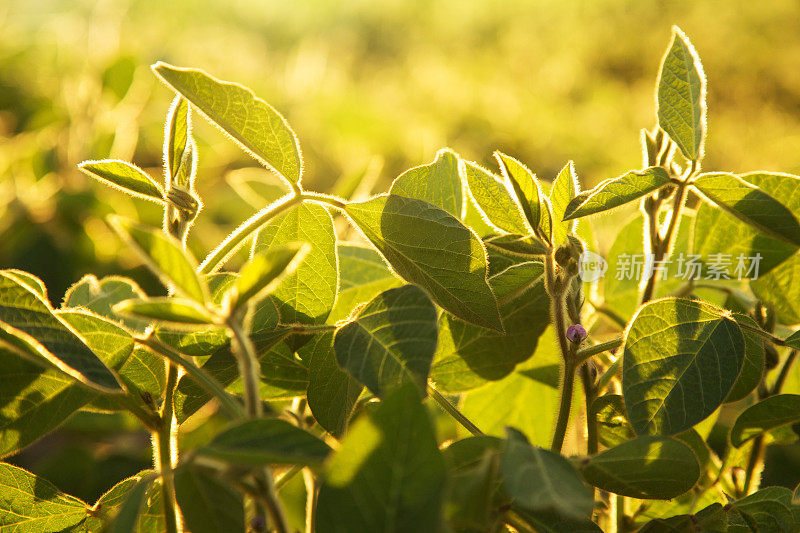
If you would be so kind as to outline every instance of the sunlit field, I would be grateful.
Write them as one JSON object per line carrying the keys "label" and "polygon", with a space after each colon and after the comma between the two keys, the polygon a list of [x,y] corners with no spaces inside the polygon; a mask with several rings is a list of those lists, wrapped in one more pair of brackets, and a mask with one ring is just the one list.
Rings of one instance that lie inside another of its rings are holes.
{"label": "sunlit field", "polygon": [[[800,340],[793,340],[800,310],[800,5],[797,1],[471,0],[232,1],[156,0],[5,0],[0,3],[0,270],[0,313],[0,470],[0,479],[23,485],[22,467],[46,488],[41,495],[0,493],[0,531],[141,531],[395,531],[637,531],[652,519],[712,520],[699,511],[765,493],[783,511],[765,511],[748,500],[709,531],[745,531],[751,517],[774,512],[776,532],[800,525],[800,372],[795,362]],[[361,470],[370,458],[403,469],[396,453],[405,444],[375,435],[408,429],[423,474],[416,478],[434,511],[413,500],[414,488],[398,482],[401,503],[352,489],[353,479],[377,484],[382,472]],[[127,374],[100,356],[97,380],[36,335],[67,334],[80,363],[125,336],[142,367]],[[207,452],[233,420],[285,422],[268,430],[290,434],[282,451],[260,445]],[[632,255],[649,253],[678,269],[678,254],[697,254],[701,281],[624,279]],[[129,297],[104,300],[69,288],[86,276],[125,276]],[[548,476],[575,479],[544,496],[509,474],[553,459]],[[56,309],[86,307],[117,324],[98,341]],[[663,484],[614,477],[620,468],[636,472],[667,456]],[[663,364],[673,353],[693,356],[685,368],[634,377],[634,369]],[[193,495],[223,494],[203,509],[185,503],[196,456],[203,476],[191,479]],[[279,206],[239,239],[232,231],[269,204]],[[108,160],[134,163],[132,182],[109,177]],[[104,512],[94,504],[118,482],[137,475]],[[598,457],[628,444],[621,454],[640,462],[611,468]],[[41,357],[53,382],[28,378],[27,359]],[[683,422],[676,422],[676,397],[651,384],[660,380],[681,387]],[[119,503],[134,497],[137,482],[143,499],[126,523]],[[605,280],[587,279],[585,251],[604,269]],[[50,521],[39,500],[48,500],[73,522]],[[728,253],[731,276],[714,278],[713,262]],[[667,474],[692,469],[681,465],[685,451],[699,474],[688,481]],[[180,385],[199,387],[208,398],[187,404]],[[258,141],[249,138],[245,109],[256,109]],[[679,46],[675,82],[666,75],[672,45]],[[147,309],[120,300],[147,295],[160,304]],[[497,439],[453,448],[449,445],[483,433]],[[775,403],[742,422],[741,413],[764,400]],[[638,416],[632,408],[658,399],[664,407]],[[226,349],[226,370],[205,363]],[[222,79],[253,90],[231,96]],[[429,331],[399,327],[428,318]],[[603,190],[604,180],[624,178],[619,189]],[[90,397],[79,402],[59,379]],[[662,456],[639,445],[653,437]],[[369,359],[377,346],[387,351],[377,363]],[[676,338],[652,339],[672,326]],[[53,322],[23,323],[35,314]]]}

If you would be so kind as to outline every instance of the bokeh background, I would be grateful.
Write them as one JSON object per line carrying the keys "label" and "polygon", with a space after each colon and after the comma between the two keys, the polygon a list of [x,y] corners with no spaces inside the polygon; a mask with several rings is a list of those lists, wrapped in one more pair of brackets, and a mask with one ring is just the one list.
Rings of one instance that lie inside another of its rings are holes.
{"label": "bokeh background", "polygon": [[[159,210],[90,181],[75,169],[80,160],[113,157],[132,161],[160,177],[163,120],[173,95],[148,70],[156,60],[203,69],[220,78],[241,82],[280,110],[298,132],[306,161],[305,183],[319,191],[333,191],[353,177],[366,174],[377,193],[406,168],[430,161],[438,148],[448,145],[466,157],[492,166],[491,151],[500,149],[523,160],[543,178],[549,179],[572,158],[585,186],[641,165],[639,130],[654,126],[654,88],[660,61],[675,23],[688,34],[701,56],[709,82],[709,130],[705,168],[740,171],[761,169],[800,173],[800,4],[795,0],[558,0],[347,0],[219,0],[1,0],[0,5],[0,268],[21,267],[44,278],[53,304],[58,305],[67,287],[87,272],[131,274],[152,292],[158,288],[124,251],[102,220],[112,210],[159,224]],[[257,207],[230,186],[232,172],[256,164],[202,119],[194,121],[200,156],[197,187],[207,203],[188,244],[200,256]],[[143,460],[134,451],[146,447],[134,434],[123,444],[133,452],[100,459],[74,442],[68,456],[75,472],[53,467],[49,477],[67,491],[89,499],[104,485],[96,476],[120,478],[115,469],[136,471]],[[85,432],[79,416],[70,425]],[[46,462],[36,470],[48,478]],[[63,465],[65,456],[45,459]]]}

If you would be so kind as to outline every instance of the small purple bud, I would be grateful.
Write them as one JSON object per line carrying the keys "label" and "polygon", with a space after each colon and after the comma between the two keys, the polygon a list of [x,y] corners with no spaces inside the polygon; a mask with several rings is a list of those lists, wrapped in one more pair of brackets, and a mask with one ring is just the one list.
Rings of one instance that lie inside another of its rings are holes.
{"label": "small purple bud", "polygon": [[252,518],[250,522],[250,526],[252,531],[260,533],[266,531],[266,526],[267,526],[265,517],[262,515],[257,515]]}
{"label": "small purple bud", "polygon": [[573,324],[567,329],[566,336],[568,340],[576,344],[581,342],[587,337],[587,333],[585,329],[579,324]]}

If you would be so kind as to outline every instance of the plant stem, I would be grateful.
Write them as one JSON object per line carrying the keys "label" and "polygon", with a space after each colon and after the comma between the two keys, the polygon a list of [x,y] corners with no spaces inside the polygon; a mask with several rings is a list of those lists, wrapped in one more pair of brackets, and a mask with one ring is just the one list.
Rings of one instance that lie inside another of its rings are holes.
{"label": "plant stem", "polygon": [[574,360],[574,355],[566,337],[566,326],[564,310],[564,291],[558,282],[552,249],[545,258],[545,285],[552,302],[553,323],[563,361],[562,374],[561,399],[551,449],[560,453],[566,433],[571,407],[575,371],[577,367]]}
{"label": "plant stem", "polygon": [[[647,214],[650,222],[649,229],[651,245],[651,249],[654,261],[653,266],[662,261],[668,256],[681,215],[681,211],[685,197],[687,185],[681,182],[677,187],[673,197],[673,201],[672,210],[666,232],[663,238],[659,235],[658,224],[658,207],[651,213]],[[651,300],[654,295],[657,278],[655,270],[647,281],[641,300],[641,305]]]}
{"label": "plant stem", "polygon": [[292,478],[303,470],[303,467],[299,465],[294,465],[276,480],[275,485],[275,490],[280,491]]}
{"label": "plant stem", "polygon": [[485,434],[442,395],[429,383],[427,388],[429,393],[440,407],[453,417],[458,422],[474,436],[480,436]]}
{"label": "plant stem", "polygon": [[798,350],[792,350],[787,357],[773,386],[772,395],[779,394],[788,376],[789,371],[798,354]]}
{"label": "plant stem", "polygon": [[563,366],[563,375],[561,391],[561,396],[556,426],[552,443],[551,450],[560,453],[562,448],[568,424],[571,407],[573,392],[575,368],[572,363],[568,362]]}
{"label": "plant stem", "polygon": [[742,496],[745,496],[751,493],[751,488],[756,471],[762,460],[764,444],[764,435],[762,434],[755,438],[745,472],[745,478],[742,490],[743,490]]}
{"label": "plant stem", "polygon": [[234,352],[237,356],[240,375],[244,386],[245,408],[248,418],[259,418],[262,413],[262,407],[260,395],[260,367],[257,354],[251,340],[241,325],[233,320],[229,320],[227,324],[234,338]]}
{"label": "plant stem", "polygon": [[308,467],[303,470],[304,481],[307,495],[306,500],[306,507],[305,522],[306,532],[312,533],[315,528],[314,520],[316,509],[316,505],[318,490],[317,482],[313,473]]}
{"label": "plant stem", "polygon": [[613,350],[619,347],[623,341],[622,336],[614,339],[588,347],[578,351],[575,355],[575,361],[579,363],[583,362],[595,355],[599,354],[605,351]]}
{"label": "plant stem", "polygon": [[157,449],[155,455],[157,461],[156,468],[161,474],[163,508],[165,519],[165,533],[177,533],[182,530],[176,508],[174,480],[172,470],[174,469],[177,457],[177,426],[174,416],[173,403],[174,399],[173,395],[178,379],[178,368],[170,362],[166,362],[168,367],[164,401],[161,411],[162,426],[154,436],[154,444]]}
{"label": "plant stem", "polygon": [[[244,385],[245,407],[248,418],[259,418],[263,411],[260,394],[260,367],[257,353],[249,336],[238,317],[234,316],[228,319],[226,323],[234,338],[233,348],[239,364],[240,376]],[[276,529],[280,533],[286,533],[290,531],[287,520],[276,491],[272,473],[268,466],[254,476],[262,499]]]}
{"label": "plant stem", "polygon": [[602,392],[605,388],[610,382],[617,374],[622,363],[623,358],[620,355],[606,370],[601,376],[597,382],[595,388],[596,393]]}
{"label": "plant stem", "polygon": [[244,418],[244,413],[242,407],[224,388],[216,379],[172,347],[164,343],[151,336],[141,338],[137,338],[136,341],[145,346],[184,369],[200,386],[215,397],[230,416],[234,418]]}
{"label": "plant stem", "polygon": [[201,274],[209,274],[214,272],[224,264],[244,243],[251,235],[270,220],[284,211],[301,202],[302,196],[293,193],[288,194],[257,212],[241,224],[218,245],[202,262],[199,270]]}
{"label": "plant stem", "polygon": [[592,415],[591,406],[596,394],[594,381],[592,378],[592,372],[590,366],[591,362],[584,362],[580,368],[580,373],[585,395],[585,405],[587,425],[587,455],[595,455],[598,451],[598,438],[596,418]]}

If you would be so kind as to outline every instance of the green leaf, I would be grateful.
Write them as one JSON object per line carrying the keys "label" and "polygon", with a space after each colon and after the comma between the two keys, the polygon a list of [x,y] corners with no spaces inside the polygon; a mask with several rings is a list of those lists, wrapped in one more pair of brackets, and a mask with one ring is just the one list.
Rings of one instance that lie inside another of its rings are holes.
{"label": "green leaf", "polygon": [[[104,526],[120,512],[120,508],[125,505],[136,506],[137,514],[141,509],[145,498],[143,497],[137,506],[131,499],[135,499],[136,495],[131,491],[138,490],[140,486],[144,486],[143,496],[147,495],[148,491],[153,489],[153,470],[145,470],[134,476],[125,479],[119,482],[101,496],[90,511],[88,516],[77,531],[84,531],[91,532],[102,531]],[[135,527],[132,531],[138,531]],[[137,521],[141,519],[141,515]]]}
{"label": "green leaf", "polygon": [[209,301],[208,290],[206,286],[198,276],[196,261],[182,249],[181,245],[173,238],[166,235],[158,228],[149,227],[119,216],[111,215],[108,220],[119,236],[137,252],[145,263],[159,278],[166,287],[173,287],[180,294],[199,303],[205,304]]}
{"label": "green leaf", "polygon": [[596,398],[592,403],[590,416],[594,417],[596,421],[598,429],[598,436],[600,443],[607,447],[612,447],[634,438],[635,434],[626,416],[624,401],[621,395],[615,394],[608,394]]}
{"label": "green leaf", "polygon": [[673,25],[673,40],[664,58],[657,87],[658,121],[659,125],[678,146],[687,159],[696,161],[702,157],[706,116],[706,82],[701,63],[694,48],[684,33]]}
{"label": "green leaf", "polygon": [[[217,327],[195,328],[195,330],[188,330],[184,328],[169,328],[165,326],[160,326],[155,329],[155,334],[158,339],[173,347],[181,353],[195,357],[208,357],[229,342],[228,332],[225,327]],[[223,272],[203,276],[211,293],[211,301],[214,305],[222,307],[225,295],[235,282],[237,274],[228,272]],[[255,318],[269,316],[274,310],[274,305],[268,309],[264,309],[254,315]],[[274,316],[274,322],[267,322],[263,327],[268,330],[274,329],[277,322],[277,316]],[[256,324],[260,323],[256,320]]]}
{"label": "green leaf", "polygon": [[762,190],[733,174],[725,173],[709,173],[701,175],[694,180],[693,185],[706,199],[740,220],[771,236],[782,240],[796,246],[800,246],[800,224],[792,212],[780,202]]}
{"label": "green leaf", "polygon": [[547,219],[542,212],[548,208],[541,206],[544,202],[540,185],[535,175],[526,166],[516,159],[497,151],[494,155],[498,162],[508,191],[513,193],[513,198],[516,204],[520,207],[529,226],[525,233],[531,234],[540,228],[549,236],[549,228],[544,228]]}
{"label": "green leaf", "polygon": [[350,429],[340,448],[329,462],[318,498],[317,517],[317,529],[318,533],[365,531],[386,531],[415,533],[429,530],[441,521],[446,479],[446,464],[438,448],[433,425],[415,387],[407,385],[390,393],[376,409],[366,411]]}
{"label": "green leaf", "polygon": [[480,240],[456,218],[427,202],[390,195],[382,195],[364,202],[348,204],[345,209],[352,221],[373,244],[397,273],[409,282],[417,284],[426,290],[437,304],[462,319],[481,326],[501,331],[502,325],[496,301],[486,279],[487,271],[486,253]]}
{"label": "green leaf", "polygon": [[573,220],[568,222],[563,220],[568,205],[576,195],[579,189],[578,180],[574,170],[574,164],[571,160],[559,173],[553,183],[552,189],[550,193],[550,201],[552,208],[554,220],[553,225],[553,243],[557,245],[566,242],[567,236],[573,232],[577,223]]}
{"label": "green leaf", "polygon": [[197,451],[198,454],[232,464],[251,466],[266,466],[272,464],[282,464],[317,465],[322,463],[331,450],[325,443],[313,435],[284,420],[273,418],[264,418],[238,423],[215,436],[210,443],[203,446]]}
{"label": "green leaf", "polygon": [[358,306],[370,300],[382,291],[401,285],[402,281],[391,272],[375,249],[354,245],[343,244],[338,247],[338,252],[340,275],[340,285],[334,308],[328,317],[327,322],[333,324],[348,318]]}
{"label": "green leaf", "polygon": [[292,274],[297,268],[310,249],[309,245],[294,244],[272,247],[254,255],[242,268],[232,287],[228,293],[233,311],[250,301],[258,301],[268,294],[273,292],[285,277]]}
{"label": "green leaf", "polygon": [[337,330],[334,341],[334,348],[339,365],[378,396],[383,398],[389,390],[407,383],[414,383],[424,395],[431,362],[436,349],[437,335],[437,319],[435,307],[425,292],[414,285],[405,286],[385,291],[368,303],[359,311],[354,320]]}
{"label": "green leaf", "polygon": [[204,307],[191,300],[171,297],[153,297],[155,298],[125,300],[113,306],[113,310],[116,314],[126,315],[138,318],[151,319],[174,326],[191,327],[198,325],[207,325],[215,323],[215,317]]}
{"label": "green leaf", "polygon": [[164,203],[164,190],[142,170],[133,164],[120,160],[102,160],[100,161],[86,161],[78,165],[79,169],[91,177],[101,182],[125,193],[159,203]]}
{"label": "green leaf", "polygon": [[76,525],[86,517],[88,508],[84,502],[61,492],[49,482],[21,468],[5,463],[0,463],[0,528],[19,533],[41,533],[47,531],[61,531]]}
{"label": "green leaf", "polygon": [[505,491],[524,509],[532,511],[553,511],[565,517],[578,519],[588,517],[593,507],[592,491],[583,483],[569,461],[557,453],[531,445],[523,434],[512,428],[507,428],[507,437],[501,463]]}
{"label": "green leaf", "polygon": [[437,152],[435,160],[429,164],[415,167],[405,172],[393,181],[389,193],[393,195],[422,200],[441,208],[457,218],[461,217],[463,206],[463,195],[461,178],[459,172],[459,160],[457,154],[446,148]]}
{"label": "green leaf", "polygon": [[6,269],[5,271],[16,277],[20,282],[29,286],[35,292],[41,296],[44,301],[48,302],[47,290],[44,282],[33,274],[21,270],[13,269]]}
{"label": "green leaf", "polygon": [[237,84],[216,79],[201,70],[175,67],[158,61],[152,68],[159,77],[191,103],[215,125],[232,137],[235,142],[258,161],[293,183],[300,183],[303,165],[298,140],[284,117],[268,104],[253,94],[249,89]]}
{"label": "green leaf", "polygon": [[[461,406],[462,413],[488,435],[505,436],[505,427],[510,425],[522,431],[533,444],[544,447],[551,444],[559,402],[559,370],[560,362],[559,349],[552,328],[548,328],[539,340],[536,351],[527,361],[519,365],[515,371],[502,379],[469,391],[464,397]],[[581,394],[576,394],[573,404],[578,409],[583,401]],[[531,416],[531,405],[536,405],[536,416]]]}
{"label": "green leaf", "polygon": [[[715,207],[707,202],[702,202],[697,213],[694,234],[694,253],[699,254],[706,260],[713,254],[730,254],[732,258],[743,257],[754,257],[759,253],[761,258],[758,264],[758,278],[772,278],[766,275],[774,268],[795,254],[797,246],[769,236],[763,232],[733,216],[726,211]],[[741,179],[757,187],[779,201],[797,216],[800,211],[800,177],[786,174],[756,172],[740,175]],[[787,299],[791,301],[791,295],[798,292],[795,287],[796,283],[788,283],[781,287],[781,296],[788,292]],[[755,286],[760,284],[757,280],[751,283]],[[787,261],[787,265],[795,261]]]}
{"label": "green leaf", "polygon": [[671,499],[690,490],[700,478],[700,467],[693,451],[686,445],[675,439],[653,436],[643,436],[617,445],[585,460],[581,465],[581,473],[586,481],[602,490],[625,496],[641,499]]}
{"label": "green leaf", "polygon": [[[734,509],[750,518],[758,531],[769,532],[788,532],[797,531],[800,527],[800,509],[792,504],[792,491],[784,487],[766,487],[732,504]],[[730,528],[729,531],[747,531],[747,529],[736,529]]]}
{"label": "green leaf", "polygon": [[0,270],[0,345],[34,362],[57,369],[79,382],[101,392],[113,393],[123,391],[115,376],[90,348],[73,328],[53,314],[49,304],[43,300],[41,296],[13,275]]}
{"label": "green leaf", "polygon": [[119,316],[112,309],[113,305],[127,299],[140,298],[145,298],[146,294],[134,281],[128,278],[113,276],[105,277],[99,280],[93,274],[87,274],[68,289],[64,297],[62,308],[72,308],[83,307],[112,320],[120,322],[130,329],[138,333],[143,333],[149,323],[142,321]]}
{"label": "green leaf", "polygon": [[[336,236],[332,218],[324,207],[313,204],[303,204],[295,207],[272,220],[259,231],[253,246],[251,257],[271,248],[299,242],[309,243],[311,248],[297,268],[282,279],[281,283],[269,296],[279,310],[281,322],[286,323],[320,324],[324,323],[335,303],[338,285],[338,265]],[[290,344],[295,350],[304,343],[296,339]],[[259,306],[269,305],[265,299]]]}
{"label": "green leaf", "polygon": [[176,469],[174,477],[176,499],[187,528],[194,533],[216,533],[226,531],[232,532],[245,530],[244,506],[242,495],[231,487],[209,474],[190,467]]}
{"label": "green leaf", "polygon": [[449,522],[455,530],[460,531],[468,530],[491,531],[498,518],[492,511],[495,504],[494,497],[497,491],[499,468],[498,455],[496,451],[488,450],[480,458],[478,463],[470,468],[454,472],[451,476],[451,489],[449,495],[447,509]]}
{"label": "green leaf", "polygon": [[563,220],[570,220],[610,210],[640,198],[657,190],[670,183],[669,174],[661,167],[650,167],[640,171],[631,171],[617,177],[604,180],[591,190],[580,193],[571,200],[564,209],[564,215]]}
{"label": "green leaf", "polygon": [[[745,355],[742,369],[733,387],[725,399],[726,403],[738,401],[748,396],[760,383],[764,372],[765,364],[765,341],[762,337],[746,328],[741,328],[745,342]],[[737,323],[747,325],[751,328],[761,329],[755,321],[747,315],[734,314]]]}
{"label": "green leaf", "polygon": [[505,234],[486,237],[483,241],[487,248],[487,252],[494,251],[498,251],[501,253],[514,255],[528,260],[537,259],[541,259],[541,257],[535,257],[546,254],[546,248],[539,240],[533,237],[515,234]]}
{"label": "green leaf", "polygon": [[191,138],[191,116],[187,100],[177,95],[173,100],[168,116],[165,131],[164,150],[167,182],[185,188],[190,186],[192,171],[186,168],[192,161],[188,160],[193,156],[194,150],[193,142]]}
{"label": "green leaf", "polygon": [[[122,501],[117,505],[118,510],[108,530],[109,533],[133,533],[137,531],[140,517],[140,513],[144,505],[144,501],[148,491],[152,486],[155,474],[147,474],[138,478],[126,492]],[[107,513],[107,508],[103,510]]]}
{"label": "green leaf", "polygon": [[627,332],[624,351],[622,384],[627,414],[636,433],[668,435],[679,433],[702,421],[719,407],[733,386],[743,365],[745,345],[743,336],[735,320],[725,311],[696,300],[667,298],[645,304],[635,316]]}
{"label": "green leaf", "polygon": [[505,184],[489,171],[473,162],[465,161],[464,166],[464,172],[469,191],[473,200],[485,219],[497,230],[513,234],[528,235],[531,231],[524,219],[519,207],[507,189]]}
{"label": "green leaf", "polygon": [[338,438],[344,435],[348,421],[355,405],[364,387],[348,373],[339,367],[333,346],[334,332],[328,332],[316,336],[298,352],[303,361],[306,361],[309,369],[309,379],[307,391],[307,401],[312,414],[318,423],[326,430]]}
{"label": "green leaf", "polygon": [[443,313],[439,319],[439,341],[431,372],[431,378],[441,390],[452,392],[468,390],[483,384],[487,381],[500,379],[512,372],[516,365],[526,360],[534,353],[539,338],[550,323],[550,304],[542,279],[544,268],[541,262],[526,262],[514,265],[490,278],[490,284],[500,304],[500,310],[505,330],[504,334],[478,327],[463,321],[447,313]]}
{"label": "green leaf", "polygon": [[741,447],[747,441],[772,429],[797,422],[800,418],[800,395],[794,394],[779,394],[767,398],[749,407],[740,414],[733,426],[730,437],[731,443],[737,448]]}

